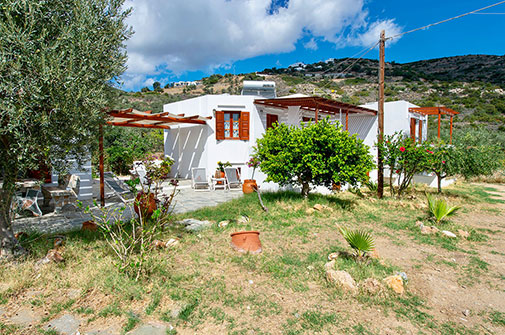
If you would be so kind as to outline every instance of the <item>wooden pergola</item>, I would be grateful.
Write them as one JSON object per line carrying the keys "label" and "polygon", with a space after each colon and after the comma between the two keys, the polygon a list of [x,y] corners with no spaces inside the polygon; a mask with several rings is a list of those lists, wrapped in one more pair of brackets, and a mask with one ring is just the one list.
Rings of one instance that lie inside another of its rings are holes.
{"label": "wooden pergola", "polygon": [[[174,125],[187,124],[200,125],[204,125],[213,117],[203,117],[198,115],[186,116],[183,114],[172,114],[167,112],[157,113],[152,113],[152,111],[145,111],[143,112],[131,109],[117,110],[104,110],[108,117],[106,124],[108,125],[115,126],[141,128],[156,129],[169,129]],[[100,124],[99,135],[99,147],[100,193],[101,206],[105,205],[104,169],[103,156],[103,126]]]}
{"label": "wooden pergola", "polygon": [[438,115],[438,139],[440,139],[441,123],[441,115],[450,115],[450,143],[452,143],[453,121],[453,117],[459,113],[449,108],[441,106],[443,107],[421,107],[409,108],[409,112],[415,113],[427,116],[434,115]]}
{"label": "wooden pergola", "polygon": [[276,108],[286,109],[290,106],[298,106],[300,109],[315,112],[315,122],[317,122],[319,113],[331,114],[332,115],[340,114],[340,116],[345,113],[346,123],[346,130],[348,130],[348,118],[349,114],[356,114],[358,113],[363,114],[377,115],[377,111],[370,109],[349,104],[330,99],[323,98],[323,97],[312,96],[310,97],[291,97],[267,99],[258,99],[253,102],[256,104]]}

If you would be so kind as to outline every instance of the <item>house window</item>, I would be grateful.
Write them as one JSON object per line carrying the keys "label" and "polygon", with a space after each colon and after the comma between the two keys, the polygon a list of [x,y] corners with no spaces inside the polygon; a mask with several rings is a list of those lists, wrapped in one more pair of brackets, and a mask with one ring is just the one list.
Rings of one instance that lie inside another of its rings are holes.
{"label": "house window", "polygon": [[225,139],[239,139],[240,137],[240,112],[224,112],[224,135]]}
{"label": "house window", "polygon": [[216,125],[216,140],[249,140],[249,112],[241,111],[216,111],[215,115]]}
{"label": "house window", "polygon": [[274,114],[267,114],[266,117],[266,129],[273,128],[273,126],[277,121],[278,123],[278,115]]}

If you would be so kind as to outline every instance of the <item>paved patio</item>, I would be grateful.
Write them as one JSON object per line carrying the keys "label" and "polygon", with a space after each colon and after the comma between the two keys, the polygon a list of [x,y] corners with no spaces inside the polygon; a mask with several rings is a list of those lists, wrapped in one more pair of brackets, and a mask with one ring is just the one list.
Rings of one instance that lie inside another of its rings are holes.
{"label": "paved patio", "polygon": [[[91,220],[91,216],[78,209],[74,209],[68,205],[62,213],[57,214],[53,212],[47,213],[40,217],[20,217],[15,219],[13,223],[13,228],[14,232],[27,232],[48,233],[53,234],[80,230],[83,222]],[[192,189],[190,180],[181,180],[178,187],[179,193],[175,198],[174,211],[177,214],[189,212],[206,207],[212,207],[242,196],[242,191],[227,191],[220,189],[209,191],[196,191]],[[124,205],[116,198],[106,199],[106,206],[110,208],[117,208]],[[94,198],[98,199],[99,189],[99,182],[95,179],[93,187]],[[162,184],[164,194],[170,194],[174,187],[167,183]],[[127,220],[133,214],[127,209],[124,216]],[[83,205],[93,207],[93,201],[85,201]],[[99,209],[94,207],[93,211],[98,213]],[[106,193],[109,191],[106,186]]]}

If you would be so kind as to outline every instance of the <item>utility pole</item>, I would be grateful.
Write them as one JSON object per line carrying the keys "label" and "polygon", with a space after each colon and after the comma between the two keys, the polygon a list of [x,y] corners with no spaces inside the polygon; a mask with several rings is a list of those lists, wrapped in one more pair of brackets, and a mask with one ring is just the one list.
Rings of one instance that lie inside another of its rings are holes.
{"label": "utility pole", "polygon": [[383,198],[384,176],[384,170],[382,152],[381,148],[383,140],[384,132],[384,88],[385,66],[385,32],[383,29],[380,36],[379,51],[379,91],[378,114],[378,161],[377,159],[378,167],[378,198]]}

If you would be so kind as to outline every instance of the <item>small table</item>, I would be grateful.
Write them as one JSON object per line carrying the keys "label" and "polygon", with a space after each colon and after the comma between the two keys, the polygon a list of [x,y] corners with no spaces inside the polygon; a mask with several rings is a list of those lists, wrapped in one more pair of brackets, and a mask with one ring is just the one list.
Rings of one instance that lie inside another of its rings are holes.
{"label": "small table", "polygon": [[[217,187],[223,187],[221,188],[226,189],[226,178],[219,178],[211,177],[211,186],[212,190],[215,190],[217,185]],[[222,183],[219,183],[220,182]]]}

